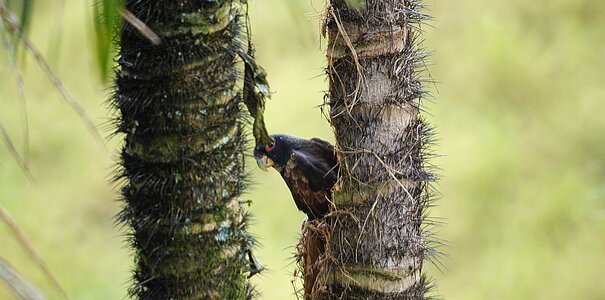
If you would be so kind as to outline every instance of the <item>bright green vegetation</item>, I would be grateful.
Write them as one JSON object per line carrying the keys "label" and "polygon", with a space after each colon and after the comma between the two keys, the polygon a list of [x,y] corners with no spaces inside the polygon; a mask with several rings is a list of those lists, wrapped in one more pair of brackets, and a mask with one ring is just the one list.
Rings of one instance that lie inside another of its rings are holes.
{"label": "bright green vegetation", "polygon": [[[445,275],[429,268],[438,281],[439,292],[448,299],[605,299],[605,254],[605,100],[605,57],[602,52],[605,46],[605,3],[598,1],[501,1],[481,2],[464,0],[430,2],[437,29],[427,28],[428,49],[437,49],[430,72],[439,83],[436,104],[428,103],[440,135],[439,157],[435,162],[443,169],[440,189],[444,197],[431,215],[446,219],[440,235],[451,242]],[[31,162],[36,184],[28,183],[4,146],[0,148],[0,202],[14,215],[73,299],[121,299],[126,295],[131,261],[120,231],[112,226],[112,217],[120,208],[108,183],[119,139],[109,141],[110,154],[102,152],[73,112],[62,102],[31,60],[27,62],[26,73],[31,125]],[[251,12],[259,62],[266,68],[274,95],[266,110],[267,129],[305,137],[318,136],[331,139],[331,132],[316,105],[320,103],[327,85],[321,75],[325,63],[317,41],[320,28],[314,16],[310,22],[302,14],[313,10],[306,0],[285,8],[286,1],[255,1]],[[251,199],[255,220],[251,226],[262,245],[255,254],[270,270],[254,279],[266,299],[293,299],[290,281],[294,267],[292,256],[304,215],[296,211],[287,189],[276,172],[264,173],[249,161],[256,184],[245,197]],[[110,93],[98,82],[91,37],[92,26],[84,13],[90,7],[83,1],[67,0],[60,56],[50,60],[66,83],[99,125],[109,117],[101,99]],[[21,123],[17,94],[2,51],[0,74],[0,118],[20,146]],[[57,295],[0,225],[0,253],[46,291],[53,300]],[[31,38],[48,54],[49,36],[48,25],[57,14],[42,2],[32,21]],[[1,284],[0,299],[11,299]],[[313,1],[315,9],[321,10],[321,1]]]}

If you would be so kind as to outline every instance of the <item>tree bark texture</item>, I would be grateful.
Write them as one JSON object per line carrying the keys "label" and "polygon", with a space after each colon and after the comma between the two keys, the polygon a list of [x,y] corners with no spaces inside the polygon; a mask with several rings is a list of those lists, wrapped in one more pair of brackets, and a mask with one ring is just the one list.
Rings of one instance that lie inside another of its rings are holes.
{"label": "tree bark texture", "polygon": [[420,116],[421,101],[425,94],[421,77],[426,55],[420,47],[420,24],[428,17],[419,11],[423,8],[417,0],[332,0],[327,10],[326,28],[329,40],[327,49],[329,85],[330,121],[334,129],[341,177],[333,196],[334,210],[327,221],[331,227],[326,268],[322,280],[326,286],[318,298],[325,299],[428,299],[429,284],[422,272],[423,261],[432,253],[426,210],[432,198],[431,182],[435,179],[426,160],[428,146],[431,140],[431,129]]}
{"label": "tree bark texture", "polygon": [[247,252],[255,242],[246,229],[246,212],[240,197],[246,181],[243,173],[245,142],[242,126],[240,108],[241,98],[237,91],[236,82],[239,75],[236,66],[236,55],[242,50],[238,40],[241,27],[239,12],[230,0],[127,0],[124,7],[142,21],[162,39],[159,45],[154,45],[129,25],[125,23],[120,40],[119,68],[116,77],[115,105],[119,111],[118,132],[125,133],[125,141],[121,155],[122,167],[118,178],[126,182],[122,189],[124,208],[118,218],[132,229],[131,244],[135,253],[135,266],[131,295],[139,299],[244,299],[252,297],[253,291],[247,280],[248,268]]}

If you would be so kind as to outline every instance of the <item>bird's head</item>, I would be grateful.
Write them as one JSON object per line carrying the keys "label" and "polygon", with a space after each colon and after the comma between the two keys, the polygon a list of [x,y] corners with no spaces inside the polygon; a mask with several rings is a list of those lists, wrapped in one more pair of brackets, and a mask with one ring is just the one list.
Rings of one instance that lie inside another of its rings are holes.
{"label": "bird's head", "polygon": [[267,171],[268,167],[273,167],[280,171],[285,166],[291,155],[296,142],[294,137],[276,134],[271,136],[274,140],[272,143],[264,145],[258,145],[254,150],[254,156],[258,165],[262,170]]}

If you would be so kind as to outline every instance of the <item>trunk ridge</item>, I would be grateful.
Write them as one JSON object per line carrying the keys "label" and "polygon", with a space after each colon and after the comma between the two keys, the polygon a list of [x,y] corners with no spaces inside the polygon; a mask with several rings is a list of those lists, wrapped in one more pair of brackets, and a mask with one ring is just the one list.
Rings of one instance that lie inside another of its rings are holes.
{"label": "trunk ridge", "polygon": [[429,17],[421,13],[423,6],[416,0],[397,1],[387,0],[332,0],[329,6],[325,26],[328,37],[327,57],[328,61],[330,120],[336,134],[336,145],[341,177],[333,196],[334,210],[325,220],[331,227],[322,275],[316,279],[322,283],[318,299],[429,299],[429,284],[422,272],[423,261],[434,253],[426,212],[433,198],[434,190],[431,184],[435,179],[426,160],[432,140],[432,129],[420,116],[421,102],[426,92],[423,87],[425,80],[420,78],[426,55],[419,46],[420,24]]}
{"label": "trunk ridge", "polygon": [[252,297],[253,291],[247,280],[249,269],[248,253],[255,241],[246,230],[247,214],[240,197],[246,182],[243,171],[246,140],[243,133],[242,114],[240,110],[241,97],[237,91],[236,81],[239,75],[235,58],[242,51],[239,40],[241,15],[231,0],[188,1],[160,0],[126,0],[125,7],[161,37],[161,44],[153,45],[128,24],[124,24],[120,39],[119,68],[116,77],[114,104],[120,112],[118,132],[125,133],[125,142],[121,156],[122,170],[118,176],[125,184],[121,191],[125,206],[118,219],[132,229],[130,241],[135,253],[134,285],[129,292],[138,299],[245,299]]}

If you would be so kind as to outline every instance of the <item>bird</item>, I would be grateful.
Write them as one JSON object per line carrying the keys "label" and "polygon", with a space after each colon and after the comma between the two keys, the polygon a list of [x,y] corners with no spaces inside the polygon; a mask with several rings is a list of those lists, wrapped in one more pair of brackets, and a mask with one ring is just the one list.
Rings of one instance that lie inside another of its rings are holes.
{"label": "bird", "polygon": [[254,156],[259,167],[266,172],[271,166],[280,173],[291,193],[297,208],[306,214],[308,221],[322,218],[329,212],[332,190],[338,179],[337,157],[333,146],[328,142],[318,138],[313,138],[309,140],[282,134],[270,135],[274,141],[269,144],[258,145],[254,150]]}

